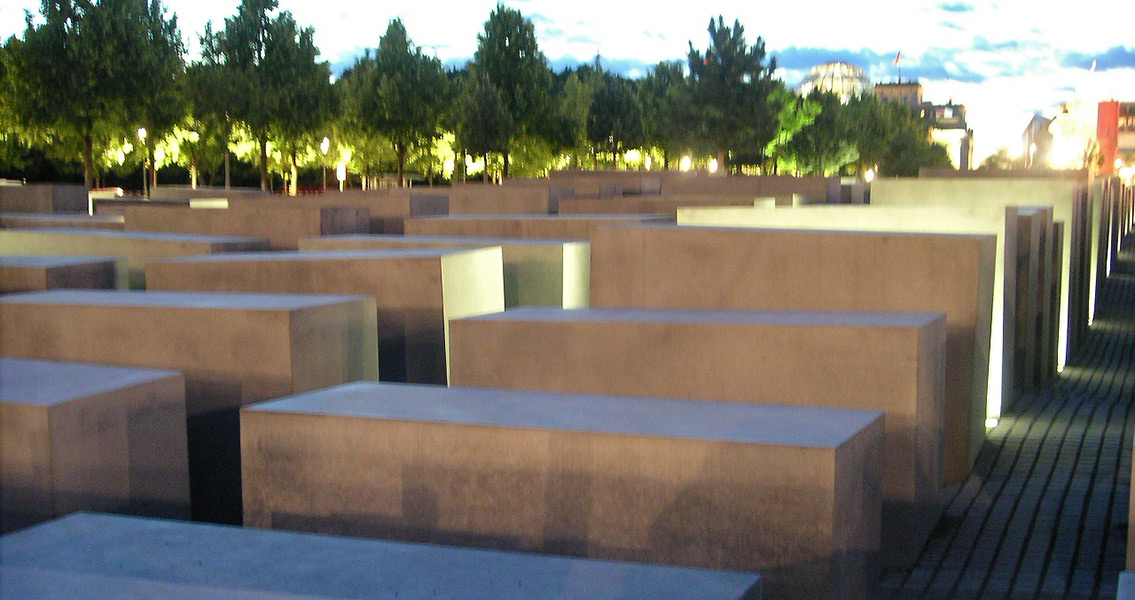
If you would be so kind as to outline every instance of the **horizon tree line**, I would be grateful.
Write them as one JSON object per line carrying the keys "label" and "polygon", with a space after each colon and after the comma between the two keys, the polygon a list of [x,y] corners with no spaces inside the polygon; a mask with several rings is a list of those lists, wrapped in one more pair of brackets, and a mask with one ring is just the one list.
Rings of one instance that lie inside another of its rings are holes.
{"label": "horizon tree line", "polygon": [[[449,69],[414,44],[400,19],[391,20],[372,53],[369,49],[335,80],[314,43],[314,29],[298,24],[289,11],[278,11],[278,0],[243,0],[215,32],[210,23],[200,35],[201,58],[189,63],[175,15],[168,15],[160,0],[42,0],[40,23],[28,16],[23,36],[11,36],[0,48],[0,173],[19,172],[37,159],[65,169],[78,164],[87,188],[150,163],[149,185],[157,185],[157,166],[181,165],[194,186],[200,178],[230,187],[234,168],[255,166],[262,190],[272,189],[277,173],[294,195],[302,172],[345,161],[361,176],[394,172],[397,185],[403,185],[409,168],[432,180],[449,166],[464,179],[466,162],[480,161],[482,178],[538,175],[552,168],[674,168],[675,157],[695,155],[727,173],[856,174],[875,167],[881,175],[911,175],[922,166],[950,166],[945,148],[929,142],[929,127],[910,108],[864,96],[841,105],[835,95],[815,92],[801,98],[776,77],[776,58],[767,54],[762,37],[749,44],[742,24],[711,18],[704,50],[689,42],[686,61],[662,61],[636,81],[604,69],[600,59],[555,73],[539,48],[532,22],[517,10],[497,5],[484,24],[473,59],[461,69]],[[628,152],[645,158],[629,164]]]}

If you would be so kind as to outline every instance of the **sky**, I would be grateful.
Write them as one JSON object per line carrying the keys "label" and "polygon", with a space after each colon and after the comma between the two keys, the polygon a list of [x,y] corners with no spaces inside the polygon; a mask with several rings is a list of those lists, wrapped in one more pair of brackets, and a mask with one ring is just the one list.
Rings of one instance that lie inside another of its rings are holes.
{"label": "sky", "polygon": [[[685,59],[691,41],[697,50],[707,46],[709,20],[721,14],[727,23],[740,21],[751,44],[760,36],[777,62],[776,74],[791,87],[799,83],[811,66],[834,60],[847,61],[863,69],[874,83],[913,78],[921,81],[927,102],[966,104],[968,124],[974,131],[976,161],[1004,146],[1019,155],[1021,134],[1034,114],[1055,116],[1063,103],[1117,99],[1135,102],[1135,3],[1130,0],[1082,0],[1064,4],[1007,0],[996,3],[915,0],[759,2],[739,0],[674,4],[584,0],[510,0],[503,2],[534,22],[538,44],[556,71],[601,56],[605,68],[636,78],[661,60]],[[365,50],[376,46],[390,19],[401,18],[412,41],[453,67],[472,58],[478,38],[497,0],[430,1],[389,3],[372,0],[279,0],[280,10],[290,10],[300,25],[314,27],[316,46],[337,73]],[[197,38],[210,20],[217,29],[235,12],[240,0],[163,0],[168,12],[175,14],[192,57],[198,48]],[[0,39],[23,31],[25,9],[38,14],[39,0],[0,0]],[[898,68],[893,59],[901,51]]]}

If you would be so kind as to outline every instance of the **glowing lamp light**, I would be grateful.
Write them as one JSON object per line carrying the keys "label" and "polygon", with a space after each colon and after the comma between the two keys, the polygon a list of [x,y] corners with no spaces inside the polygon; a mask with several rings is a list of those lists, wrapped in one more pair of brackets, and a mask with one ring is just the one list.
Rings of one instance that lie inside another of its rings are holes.
{"label": "glowing lamp light", "polygon": [[338,181],[342,182],[347,179],[346,164],[345,162],[339,162],[336,167],[336,176]]}
{"label": "glowing lamp light", "polygon": [[873,169],[868,169],[864,174],[864,179],[867,183],[871,183],[876,177],[876,171]]}
{"label": "glowing lamp light", "polygon": [[640,151],[636,149],[632,149],[625,153],[624,162],[629,163],[637,163],[642,161],[642,155]]}
{"label": "glowing lamp light", "polygon": [[450,157],[445,159],[443,163],[443,172],[448,175],[452,173],[455,167],[455,161],[453,157]]}
{"label": "glowing lamp light", "polygon": [[121,187],[117,187],[116,189],[115,187],[115,196],[120,198],[124,196],[124,191]]}
{"label": "glowing lamp light", "polygon": [[1114,167],[1118,170],[1123,168],[1125,163],[1123,159],[1121,158],[1116,158],[1114,162]]}
{"label": "glowing lamp light", "polygon": [[711,174],[717,172],[719,166],[717,159],[711,159],[708,166],[708,169]]}
{"label": "glowing lamp light", "polygon": [[328,137],[324,137],[319,147],[323,155],[326,156],[328,152],[330,147],[330,142]]}
{"label": "glowing lamp light", "polygon": [[998,418],[991,418],[986,419],[985,423],[986,429],[990,429],[994,428],[998,426],[999,422]]}
{"label": "glowing lamp light", "polygon": [[692,159],[688,156],[683,156],[680,160],[679,165],[679,169],[683,172],[688,172],[692,167]]}
{"label": "glowing lamp light", "polygon": [[147,136],[147,130],[144,128],[139,128],[137,131],[137,135],[139,139],[143,142],[146,140]]}
{"label": "glowing lamp light", "polygon": [[645,169],[650,170],[652,166],[652,157],[648,155],[645,159]]}

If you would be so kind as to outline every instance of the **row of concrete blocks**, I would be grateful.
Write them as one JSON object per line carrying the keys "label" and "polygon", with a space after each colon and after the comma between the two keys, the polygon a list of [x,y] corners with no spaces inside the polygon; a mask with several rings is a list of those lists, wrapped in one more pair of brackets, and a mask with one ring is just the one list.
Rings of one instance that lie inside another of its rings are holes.
{"label": "row of concrete blocks", "polygon": [[[335,380],[344,367],[345,359],[341,352],[335,352],[336,359],[332,361],[327,348],[320,347],[318,343],[334,346],[336,335],[323,335],[313,341],[311,333],[316,323],[321,323],[318,330],[326,332],[330,322],[334,321],[326,309],[316,310],[314,305],[309,305],[304,303],[316,303],[315,297],[307,297],[302,302],[296,298],[284,299],[278,296],[273,302],[267,302],[265,297],[259,296],[252,298],[241,295],[206,295],[151,293],[143,294],[80,292],[55,292],[50,294],[15,296],[6,298],[3,303],[4,335],[0,349],[5,354],[17,355],[36,354],[42,358],[95,359],[105,361],[112,357],[126,364],[150,364],[161,363],[167,366],[185,365],[181,368],[186,375],[188,394],[189,441],[191,480],[201,484],[195,487],[194,509],[202,505],[196,493],[202,490],[214,492],[240,488],[225,488],[235,483],[232,479],[225,479],[222,472],[229,471],[228,478],[233,476],[231,462],[227,465],[217,459],[217,449],[229,448],[228,460],[232,461],[235,453],[234,442],[235,434],[233,417],[236,407],[260,400],[278,397],[299,391],[324,387]],[[910,316],[902,317],[910,321],[906,327],[898,327],[891,323],[881,329],[890,327],[895,330],[892,336],[901,336],[886,344],[886,333],[875,333],[883,338],[864,337],[870,335],[870,330],[884,324],[897,317],[889,316],[855,315],[814,315],[799,322],[800,315],[771,315],[759,316],[741,313],[706,314],[700,311],[678,316],[659,314],[648,311],[629,311],[629,320],[621,324],[621,328],[641,326],[645,322],[653,321],[654,334],[662,336],[657,341],[662,341],[676,337],[692,340],[705,338],[704,334],[712,332],[719,336],[726,336],[715,347],[725,355],[742,355],[747,353],[752,356],[758,356],[757,348],[761,346],[759,339],[768,340],[768,335],[774,335],[777,339],[784,340],[799,337],[786,333],[786,328],[799,330],[797,333],[810,332],[811,348],[820,352],[828,345],[823,341],[825,330],[828,336],[839,337],[841,332],[846,345],[852,345],[856,339],[870,347],[893,350],[901,354],[904,350],[894,348],[898,339],[907,339],[911,341],[900,344],[907,354],[906,361],[922,360],[931,362],[930,369],[924,364],[917,366],[907,361],[901,369],[893,365],[889,367],[890,371],[901,370],[906,375],[906,383],[899,382],[893,377],[879,384],[893,387],[898,386],[909,390],[902,400],[896,399],[895,403],[925,401],[925,395],[920,399],[914,398],[919,392],[910,388],[933,388],[936,383],[940,385],[942,370],[940,364],[937,369],[933,368],[934,357],[923,355],[920,359],[910,356],[917,353],[916,347],[929,346],[934,348],[933,338],[936,330],[940,349],[936,360],[941,361],[940,345],[944,334],[943,323],[940,316]],[[911,406],[895,406],[887,407],[889,412],[893,412],[898,415],[891,427],[896,427],[901,430],[899,435],[890,435],[887,439],[888,448],[886,454],[885,467],[880,467],[879,462],[884,454],[876,453],[873,457],[854,459],[836,471],[832,471],[830,466],[818,471],[816,466],[802,466],[795,476],[804,480],[815,479],[818,473],[843,473],[842,477],[851,477],[857,481],[860,476],[868,479],[858,483],[861,496],[871,490],[875,500],[868,500],[856,510],[851,510],[846,506],[832,512],[825,513],[832,519],[859,521],[855,526],[861,534],[848,537],[847,530],[841,529],[829,520],[821,529],[830,532],[838,530],[843,531],[841,539],[854,539],[854,543],[862,545],[870,550],[865,555],[858,551],[852,553],[861,558],[865,556],[870,557],[878,548],[878,533],[879,495],[881,489],[886,502],[899,507],[906,507],[908,516],[916,511],[911,511],[917,505],[910,500],[912,495],[917,493],[918,488],[936,490],[937,486],[933,482],[919,481],[924,477],[934,478],[935,472],[933,464],[936,459],[935,445],[940,443],[940,438],[928,440],[914,438],[928,434],[932,439],[936,431],[933,423],[920,423],[911,426],[911,422],[933,417],[933,410],[913,415]],[[500,464],[495,468],[488,462],[483,462],[482,467],[486,470],[486,475],[478,476],[467,470],[468,465],[458,464],[450,467],[456,479],[464,477],[471,481],[485,483],[489,498],[508,497],[522,497],[531,496],[531,490],[523,487],[525,481],[532,482],[523,478],[519,480],[522,487],[506,494],[505,489],[512,483],[506,478],[501,482],[502,488],[494,488],[488,484],[492,473],[499,471]],[[655,512],[665,509],[664,512],[677,511],[676,522],[681,523],[695,517],[702,506],[701,502],[684,502],[674,495],[677,491],[670,495],[649,494],[643,492],[626,492],[630,498],[642,497],[661,505],[654,507]],[[498,531],[498,535],[482,531],[466,531],[463,535],[458,531],[434,532],[438,535],[446,535],[455,536],[466,535],[466,539],[474,542],[479,539],[487,540],[486,543],[519,542],[524,531],[531,532],[533,527],[538,529],[544,526],[532,523],[529,519],[517,519],[512,535]],[[305,522],[304,513],[309,515],[308,523],[318,524],[318,529],[325,531],[329,526],[328,522],[319,520],[318,513],[292,507],[281,506],[268,509],[266,514],[277,516],[286,527]],[[767,378],[768,384],[774,390],[789,389],[787,381],[789,377],[787,368],[777,368],[777,365],[800,365],[801,355],[796,354],[786,359],[778,359],[775,352],[765,351],[766,356],[760,356],[760,360],[769,364],[773,373],[780,372],[778,384],[776,378]],[[828,351],[830,359],[822,362],[819,371],[846,383],[845,372],[859,370],[859,364],[843,365],[839,363],[858,350],[839,353]],[[414,489],[402,488],[402,493],[392,492],[398,499],[395,510],[416,510],[429,506],[429,494],[424,498],[416,498]],[[327,496],[326,489],[346,489],[358,482],[364,487],[372,484],[363,483],[368,480],[373,481],[373,474],[366,474],[366,470],[356,465],[346,469],[362,476],[362,479],[347,480],[335,476],[337,483],[331,488],[323,488],[323,484],[319,484],[321,491],[303,495]],[[294,486],[291,492],[267,488],[260,481],[245,488],[246,492],[262,499],[256,504],[263,507],[267,504],[262,498],[287,498],[296,496]],[[366,334],[367,326],[358,327],[357,323],[364,318],[368,307],[362,306],[360,314],[357,310],[353,315],[356,325],[351,327],[341,327],[337,336],[343,336],[345,328],[355,341],[343,345],[354,348],[367,348],[366,339],[360,340],[357,336]],[[811,514],[801,520],[800,516],[754,511],[754,515],[783,523],[779,525],[773,524],[761,527],[782,527],[784,523],[797,522],[815,528],[815,515]],[[730,499],[742,492],[734,489],[729,477],[724,472],[710,478],[710,482],[705,484],[712,488],[718,485],[726,485],[729,490],[700,490],[698,494],[715,494],[719,492]],[[659,464],[666,460],[676,460],[680,463],[679,457],[689,454],[684,450],[676,455],[670,450],[665,450],[673,446],[670,442],[657,446],[656,452],[661,452],[658,458],[644,458],[640,466]],[[855,587],[871,577],[863,571],[868,563],[854,563],[861,566],[840,575],[837,579]],[[814,402],[821,405],[832,401],[831,398],[811,389],[802,391],[793,391],[794,396],[783,400]],[[265,304],[277,304],[277,309],[296,310],[301,309],[297,302],[304,305],[300,312],[303,318],[295,314],[290,319],[266,318],[262,313],[271,311],[265,308]],[[604,366],[599,364],[600,371],[589,375],[585,371],[585,365],[562,365],[563,371],[575,371],[581,381],[594,381],[607,377],[602,374]],[[339,515],[340,526],[350,526],[349,520],[344,515],[359,514],[359,523],[375,522],[362,511],[353,509],[357,507],[341,507],[333,513]],[[263,349],[271,347],[280,348],[280,353],[294,357],[306,357],[311,364],[292,364],[263,354]],[[687,416],[677,421],[683,423],[690,420],[690,415],[706,411],[706,415],[712,416],[711,403],[705,403],[704,408],[700,405],[684,406],[679,412]],[[290,465],[275,464],[268,467],[268,471],[278,473],[284,472],[291,467],[298,467],[308,473],[313,463],[302,459]],[[556,519],[564,518],[572,511],[584,510],[583,506],[569,502],[573,498],[569,495],[557,498],[559,509],[567,512]],[[805,419],[796,425],[802,428],[789,436],[801,440],[813,439],[804,434],[806,430],[815,429],[819,424],[814,420]],[[620,311],[613,312],[591,314],[591,316],[608,322],[597,328],[609,331],[612,323],[618,319]],[[114,337],[106,333],[112,329],[133,331],[133,336],[129,339],[122,339],[120,346],[113,343]],[[545,550],[564,551],[563,541],[554,535],[540,543],[548,544]],[[495,501],[479,504],[487,513],[489,521],[502,514],[495,506]],[[442,506],[433,511],[448,514],[454,507],[454,498],[459,498],[462,494],[446,496],[449,500]],[[693,358],[699,369],[712,363],[716,352]],[[767,491],[783,488],[779,483],[773,481],[752,489],[774,494],[784,492]],[[593,419],[583,419],[576,425],[583,428],[588,421],[600,423],[619,422],[619,420],[606,417],[600,417]],[[222,504],[235,502],[239,514],[241,504],[238,498],[212,498],[214,509],[218,503]],[[422,480],[414,484],[420,487],[429,484],[434,479],[429,468],[421,472]],[[730,337],[728,333],[732,328],[741,326],[745,334],[758,336],[755,340],[747,341],[746,336],[734,334]],[[824,494],[834,494],[835,481],[830,481],[826,475],[820,477],[820,481],[829,481],[820,486],[828,490]],[[291,344],[281,343],[280,339],[287,336],[286,331],[282,336],[279,328],[289,326],[293,332]],[[499,457],[507,460],[509,454],[505,452],[474,453],[486,457],[486,461],[494,457]],[[425,512],[407,517],[411,523],[417,523],[410,530],[422,524],[422,514],[430,515],[430,509]],[[562,315],[563,311],[550,311],[545,316],[553,322],[566,320]],[[465,344],[466,351],[462,354],[477,355],[481,344],[477,343]],[[610,482],[602,488],[618,490],[620,485],[634,487],[629,479],[625,482]],[[875,432],[873,444],[878,445],[882,443],[881,433],[882,423],[878,422],[873,428],[879,430]],[[361,496],[351,491],[339,496],[335,496],[341,500],[355,501]],[[246,467],[245,476],[247,482],[249,477],[255,479],[266,476]],[[232,355],[234,351],[239,352],[241,347],[258,355],[244,357]],[[554,471],[555,465],[566,465],[565,460],[571,462],[571,456],[557,458],[551,465]],[[530,321],[533,316],[530,309],[517,316],[520,321]],[[847,558],[843,554],[835,553],[829,548],[820,552],[825,556],[831,555],[833,559],[840,557]],[[751,402],[761,398],[754,398],[752,394],[746,394],[744,398],[729,398],[734,401]],[[640,416],[633,419],[623,419],[622,422],[634,424],[646,418],[639,407]],[[32,341],[30,336],[25,335],[25,331],[40,331],[39,341]],[[911,337],[910,327],[921,323],[923,331]],[[711,397],[706,389],[688,396],[703,398]],[[179,342],[169,349],[161,347],[168,339],[175,339]],[[705,385],[706,380],[691,382],[689,389],[695,389]],[[578,447],[578,442],[564,442],[567,446],[556,446],[566,450]],[[599,538],[590,542],[597,551],[604,546]],[[282,477],[281,481],[298,481],[296,475],[288,474]],[[241,375],[232,371],[239,368],[248,369],[257,371]],[[602,504],[609,507],[613,501],[617,506],[620,496],[616,492],[616,497]],[[782,467],[787,463],[779,459],[771,461],[762,461]],[[621,332],[615,338],[636,337],[629,331]],[[826,576],[819,578],[828,582],[815,589],[829,589],[823,586],[834,585]],[[885,469],[884,481],[881,485],[878,479],[879,468]],[[933,518],[927,518],[924,512],[918,522],[933,523]],[[436,485],[453,486],[459,483],[454,481],[447,482],[438,481]],[[344,300],[322,299],[323,303],[332,304],[344,302]],[[576,481],[561,489],[580,489]],[[707,538],[695,536],[691,539],[706,541],[715,539],[717,535]],[[676,317],[679,321],[692,320],[691,324],[684,326],[679,322],[672,322]],[[799,500],[800,489],[792,488],[795,500]],[[900,539],[909,539],[913,532],[908,529]],[[719,556],[731,554],[719,548],[714,555]],[[240,395],[230,395],[226,400],[221,393],[226,391],[233,392]],[[265,457],[281,456],[278,452],[268,451]],[[647,395],[657,395],[652,389],[638,392]],[[735,411],[743,409],[719,407],[715,410]],[[369,494],[362,494],[362,498],[374,497],[373,485]],[[580,338],[582,343],[591,343],[595,341],[591,338]],[[198,364],[206,357],[213,361],[211,364]],[[580,465],[585,463],[575,464],[568,471],[584,468]],[[682,516],[685,511],[694,511],[694,516],[688,517]],[[689,437],[700,438],[710,434],[697,435],[695,430]],[[541,509],[537,507],[534,514],[530,509],[529,516],[541,514]],[[871,515],[875,515],[874,532],[871,531]],[[750,380],[750,385],[760,386],[764,382]],[[547,494],[537,494],[535,500],[546,499]],[[840,396],[858,396],[859,392],[849,392]],[[710,422],[723,422],[729,419],[711,418]],[[601,477],[606,469],[600,469],[593,477]],[[715,523],[720,521],[721,514],[709,519]],[[816,566],[806,567],[805,572],[819,573],[813,570]],[[268,323],[284,321],[274,329]],[[475,490],[480,483],[474,483],[472,487],[463,488],[467,490]],[[310,425],[300,425],[299,430],[310,430]],[[528,334],[544,335],[548,332],[532,331]],[[278,433],[267,436],[274,439],[282,439]],[[253,447],[263,449],[264,443],[255,443]],[[680,487],[685,487],[692,482],[687,478]],[[332,461],[345,466],[341,457]],[[798,454],[804,450],[798,448],[788,455]],[[778,475],[784,475],[783,469],[773,469]],[[465,458],[465,453],[455,453],[458,459]],[[833,563],[823,563],[824,570],[831,567]],[[647,343],[646,346],[658,348],[659,344]],[[888,364],[886,360],[877,360],[878,365]],[[423,456],[414,459],[419,463],[427,458]],[[323,379],[313,378],[317,373],[324,375]],[[314,467],[316,471],[326,471],[325,467]],[[648,365],[650,360],[639,360],[641,364]],[[390,510],[389,507],[382,509],[372,506],[372,510]],[[290,365],[297,372],[291,373],[287,372]],[[525,542],[530,544],[535,543],[530,536]],[[831,382],[818,381],[817,386],[826,383],[830,386]],[[864,389],[863,393],[878,397],[877,393],[872,394]],[[601,493],[598,485],[595,492],[598,498]],[[705,522],[696,526],[702,528],[709,526]],[[786,581],[786,579],[774,576],[773,580]],[[422,402],[409,402],[413,406],[419,406]],[[915,472],[919,469],[926,469],[929,473]],[[902,514],[893,512],[883,512],[894,516]],[[209,499],[206,497],[204,506],[209,507]],[[525,427],[521,424],[521,429],[531,429],[533,425]],[[895,451],[892,444],[897,444],[900,450]],[[624,455],[629,450],[625,448],[619,452]],[[783,540],[787,539],[778,534],[774,537]],[[623,553],[609,556],[627,557]],[[855,461],[863,461],[862,465],[855,466]],[[844,498],[844,494],[840,493],[833,497]],[[778,419],[788,424],[793,420]],[[732,563],[727,568],[740,568]],[[673,502],[678,502],[675,506],[665,507]],[[490,319],[485,322],[491,325],[495,321]],[[646,476],[644,485],[652,479]],[[444,496],[446,490],[436,490]],[[910,381],[919,377],[923,378],[917,382]],[[917,454],[917,458],[913,461],[908,459]],[[896,479],[895,472],[900,472],[898,476],[902,481]],[[548,357],[554,359],[556,355],[549,353]],[[681,394],[686,395],[688,390],[682,389]],[[671,532],[667,535],[676,535],[681,532]],[[269,340],[273,338],[277,340],[273,345]],[[746,552],[740,552],[739,556],[747,556]],[[546,412],[551,413],[557,412],[549,408]],[[544,468],[548,468],[550,463],[543,463]],[[474,337],[481,338],[480,334],[473,333]],[[237,339],[242,339],[244,343],[238,344]],[[224,438],[227,429],[229,440]],[[698,563],[702,566],[713,566],[709,564]],[[765,330],[764,335],[760,335],[761,328]],[[819,427],[821,433],[827,426]],[[249,435],[246,430],[244,433],[246,440]],[[793,563],[797,568],[803,563]],[[870,403],[864,400],[859,400],[866,405]],[[703,330],[701,335],[696,333],[699,329]],[[641,331],[638,339],[644,339]],[[749,489],[753,486],[741,486],[745,489]],[[868,533],[862,536],[864,527]],[[568,494],[567,490],[556,493]],[[795,575],[788,580],[796,581]],[[859,497],[853,494],[846,498]],[[804,352],[805,356],[815,352]],[[870,422],[882,421],[874,418]],[[607,527],[601,527],[602,531],[607,531]],[[830,454],[826,460],[833,460]],[[849,321],[839,325],[844,319]],[[465,321],[455,321],[455,323],[465,323]],[[641,377],[640,373],[631,377]],[[830,415],[823,420],[831,420]],[[526,457],[527,451],[520,454]],[[246,466],[250,459],[245,458]],[[585,520],[590,517],[579,516]],[[829,327],[820,327],[826,323]],[[716,321],[717,327],[711,326]],[[508,360],[503,355],[501,360]],[[312,362],[319,360],[319,365]],[[517,387],[524,387],[518,382]],[[245,507],[249,506],[246,498]],[[808,551],[815,552],[815,547]],[[693,422],[702,421],[695,418]],[[912,428],[918,430],[916,435]],[[843,527],[852,526],[845,523]],[[810,360],[818,359],[809,356]],[[473,367],[472,371],[480,370]],[[325,445],[318,442],[317,446]],[[107,339],[110,343],[101,341]],[[354,378],[360,378],[355,373]],[[870,381],[870,376],[864,380]],[[783,422],[781,427],[787,427]],[[811,540],[807,546],[816,540]],[[751,532],[752,528],[744,531]],[[855,456],[854,452],[848,456]],[[609,513],[607,518],[612,518]],[[811,506],[811,502],[805,504]],[[759,518],[751,516],[747,518]],[[496,519],[504,521],[508,519]],[[770,531],[782,531],[774,529]],[[645,509],[645,504],[641,508]]]}

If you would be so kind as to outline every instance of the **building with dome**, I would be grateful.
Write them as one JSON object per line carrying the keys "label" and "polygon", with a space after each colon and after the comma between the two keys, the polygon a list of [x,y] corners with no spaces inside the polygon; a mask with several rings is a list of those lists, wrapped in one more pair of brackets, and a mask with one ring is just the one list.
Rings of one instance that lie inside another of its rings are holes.
{"label": "building with dome", "polygon": [[848,102],[852,97],[871,93],[872,85],[862,69],[846,62],[829,62],[811,68],[808,74],[799,86],[799,92],[801,96],[806,96],[814,89],[833,93],[839,97],[842,104]]}

